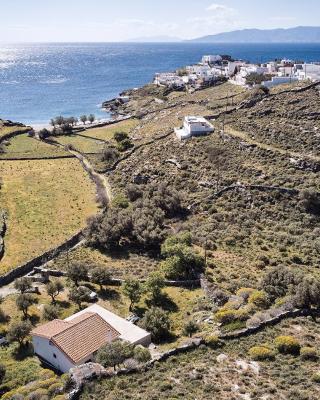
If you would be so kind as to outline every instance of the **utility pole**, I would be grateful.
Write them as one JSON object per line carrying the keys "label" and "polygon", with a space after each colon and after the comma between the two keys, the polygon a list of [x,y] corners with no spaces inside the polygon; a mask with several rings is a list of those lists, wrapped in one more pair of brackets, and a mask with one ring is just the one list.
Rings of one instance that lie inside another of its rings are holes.
{"label": "utility pole", "polygon": [[67,250],[67,269],[69,269],[69,250]]}

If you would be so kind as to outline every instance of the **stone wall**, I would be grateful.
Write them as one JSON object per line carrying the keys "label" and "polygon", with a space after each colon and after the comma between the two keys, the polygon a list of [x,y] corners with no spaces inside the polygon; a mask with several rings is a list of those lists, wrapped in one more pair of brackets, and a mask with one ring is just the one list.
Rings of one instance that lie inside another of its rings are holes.
{"label": "stone wall", "polygon": [[14,281],[15,279],[25,275],[30,272],[36,267],[40,266],[51,260],[63,252],[70,249],[81,241],[83,237],[83,232],[81,231],[76,234],[60,245],[53,249],[48,251],[37,257],[29,261],[24,264],[17,267],[11,271],[6,274],[0,276],[0,287],[8,284]]}
{"label": "stone wall", "polygon": [[21,134],[28,133],[31,129],[28,127],[24,128],[26,129],[22,129],[18,131],[14,131],[4,135],[0,137],[0,143],[7,140],[12,138]]}

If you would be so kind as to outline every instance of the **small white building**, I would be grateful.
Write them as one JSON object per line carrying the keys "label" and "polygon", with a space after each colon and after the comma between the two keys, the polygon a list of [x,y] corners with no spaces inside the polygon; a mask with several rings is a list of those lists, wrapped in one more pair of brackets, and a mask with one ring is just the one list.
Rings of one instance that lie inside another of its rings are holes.
{"label": "small white building", "polygon": [[139,344],[147,346],[151,343],[151,334],[128,321],[116,315],[96,304],[95,304],[63,320],[53,320],[32,330],[31,335],[35,354],[45,362],[63,373],[67,372],[74,367],[93,360],[95,354],[100,348],[116,339],[124,340],[136,345]]}
{"label": "small white building", "polygon": [[298,77],[294,76],[288,76],[290,77],[284,76],[273,76],[271,80],[265,81],[262,82],[262,85],[269,88],[279,85],[283,84],[290,83],[298,81]]}
{"label": "small white building", "polygon": [[204,55],[202,58],[202,63],[205,64],[212,64],[223,61],[222,60],[222,57],[219,55]]}
{"label": "small white building", "polygon": [[184,119],[183,127],[177,128],[175,128],[175,133],[178,138],[180,140],[189,138],[193,136],[199,136],[208,134],[214,132],[214,128],[212,124],[208,122],[205,118],[197,116],[186,116]]}
{"label": "small white building", "polygon": [[185,84],[183,80],[180,76],[175,73],[157,73],[155,74],[154,83],[155,85],[160,86],[176,87],[181,88],[185,86]]}

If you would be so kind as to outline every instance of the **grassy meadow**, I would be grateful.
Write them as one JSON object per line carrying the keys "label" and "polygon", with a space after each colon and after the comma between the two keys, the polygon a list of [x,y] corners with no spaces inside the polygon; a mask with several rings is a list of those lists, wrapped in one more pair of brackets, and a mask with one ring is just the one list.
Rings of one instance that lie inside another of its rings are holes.
{"label": "grassy meadow", "polygon": [[5,254],[0,263],[0,270],[3,274],[18,265],[29,260],[58,245],[85,226],[87,218],[96,213],[95,190],[94,184],[88,178],[77,159],[64,159],[62,160],[9,161],[0,161],[0,174],[3,184],[0,194],[1,206],[8,213],[7,230],[5,238]]}
{"label": "grassy meadow", "polygon": [[69,154],[62,149],[48,144],[30,137],[26,134],[22,134],[9,140],[8,142],[4,147],[5,152],[2,154],[0,154],[0,159],[13,158],[42,158],[56,156],[64,156]]}
{"label": "grassy meadow", "polygon": [[75,135],[61,136],[54,139],[61,144],[66,145],[72,145],[76,149],[84,153],[100,153],[105,146],[105,141],[111,141],[115,133],[121,131],[129,134],[137,125],[139,123],[135,120],[127,120],[108,126],[90,129]]}

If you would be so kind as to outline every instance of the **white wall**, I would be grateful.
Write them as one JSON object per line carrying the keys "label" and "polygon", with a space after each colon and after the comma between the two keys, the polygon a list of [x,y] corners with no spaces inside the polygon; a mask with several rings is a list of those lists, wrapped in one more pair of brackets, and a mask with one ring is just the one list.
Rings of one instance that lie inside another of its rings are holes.
{"label": "white wall", "polygon": [[74,367],[74,365],[64,353],[54,345],[49,345],[49,339],[44,338],[37,336],[32,336],[32,340],[35,353],[47,361],[52,365],[63,373],[68,372],[70,368]]}

